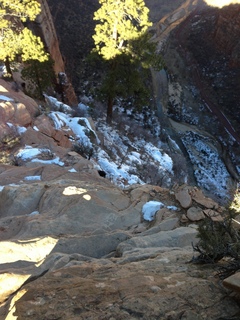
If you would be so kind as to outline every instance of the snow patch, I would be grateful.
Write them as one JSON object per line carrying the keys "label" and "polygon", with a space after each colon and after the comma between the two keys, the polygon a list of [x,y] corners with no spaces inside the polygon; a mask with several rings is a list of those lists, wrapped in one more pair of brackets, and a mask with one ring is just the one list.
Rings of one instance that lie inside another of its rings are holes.
{"label": "snow patch", "polygon": [[154,201],[149,201],[143,205],[142,210],[144,220],[150,221],[154,220],[154,217],[157,211],[165,206],[164,205],[162,202]]}
{"label": "snow patch", "polygon": [[30,181],[37,180],[41,180],[41,176],[27,176],[23,178],[25,179],[23,180]]}
{"label": "snow patch", "polygon": [[7,101],[13,101],[15,100],[11,98],[3,95],[0,95],[0,100]]}

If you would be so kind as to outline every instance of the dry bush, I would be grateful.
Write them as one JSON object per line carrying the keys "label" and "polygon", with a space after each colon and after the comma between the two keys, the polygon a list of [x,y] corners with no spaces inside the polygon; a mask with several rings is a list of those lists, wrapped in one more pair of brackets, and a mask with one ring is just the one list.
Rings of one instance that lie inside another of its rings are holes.
{"label": "dry bush", "polygon": [[229,208],[225,213],[223,221],[214,221],[209,218],[205,218],[199,225],[198,230],[198,235],[199,241],[197,245],[193,246],[194,251],[198,253],[198,256],[194,257],[191,262],[195,263],[199,263],[206,264],[206,263],[215,264],[220,261],[218,276],[223,279],[231,275],[240,270],[240,231],[239,226],[235,219],[238,212]]}
{"label": "dry bush", "polygon": [[20,140],[20,136],[17,130],[13,125],[12,127],[8,128],[8,130],[7,131],[2,133],[0,139],[0,163],[5,164],[13,164],[13,161],[11,157],[11,152],[16,145],[18,144]]}
{"label": "dry bush", "polygon": [[92,156],[94,151],[92,146],[90,145],[85,144],[84,141],[78,140],[80,141],[75,142],[73,145],[72,149],[83,157],[88,159],[89,160],[90,160]]}

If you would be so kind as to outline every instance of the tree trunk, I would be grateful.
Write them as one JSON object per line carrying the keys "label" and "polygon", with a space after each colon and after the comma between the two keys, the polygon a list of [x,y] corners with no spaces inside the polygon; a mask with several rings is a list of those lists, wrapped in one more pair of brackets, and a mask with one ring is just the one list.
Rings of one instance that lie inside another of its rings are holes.
{"label": "tree trunk", "polygon": [[10,65],[9,57],[6,57],[6,58],[4,62],[8,76],[10,79],[11,80],[13,80],[13,76],[12,71]]}
{"label": "tree trunk", "polygon": [[110,95],[108,98],[107,114],[107,120],[106,120],[108,124],[111,124],[112,122],[113,106],[113,99]]}
{"label": "tree trunk", "polygon": [[34,65],[36,77],[36,81],[38,89],[39,94],[39,98],[43,98],[43,92],[40,80],[38,67],[35,63]]}
{"label": "tree trunk", "polygon": [[112,120],[113,112],[113,102],[115,97],[116,87],[116,78],[117,62],[116,58],[110,62],[109,77],[108,92],[107,112],[107,118],[106,120],[108,124],[111,124]]}

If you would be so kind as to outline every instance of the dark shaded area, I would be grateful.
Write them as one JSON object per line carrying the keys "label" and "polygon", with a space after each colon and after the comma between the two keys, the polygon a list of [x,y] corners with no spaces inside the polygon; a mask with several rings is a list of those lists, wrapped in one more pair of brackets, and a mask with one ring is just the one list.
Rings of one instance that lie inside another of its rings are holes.
{"label": "dark shaded area", "polygon": [[210,8],[195,12],[188,21],[178,27],[175,33],[178,47],[181,47],[181,54],[186,57],[186,63],[191,69],[191,74],[193,78],[193,82],[205,96],[209,97],[214,104],[229,118],[234,129],[239,133],[240,113],[240,19],[240,5],[233,5],[220,9]]}
{"label": "dark shaded area", "polygon": [[99,177],[100,176],[105,178],[106,176],[106,172],[102,170],[98,170]]}
{"label": "dark shaded area", "polygon": [[77,93],[80,89],[79,86],[82,80],[87,78],[86,62],[85,61],[86,56],[90,53],[93,47],[93,41],[92,36],[94,32],[95,24],[93,20],[93,15],[99,6],[98,0],[90,0],[86,1],[82,0],[66,0],[62,1],[56,0],[47,0],[52,14],[59,40],[60,47],[66,67],[67,74],[70,75],[72,83]]}

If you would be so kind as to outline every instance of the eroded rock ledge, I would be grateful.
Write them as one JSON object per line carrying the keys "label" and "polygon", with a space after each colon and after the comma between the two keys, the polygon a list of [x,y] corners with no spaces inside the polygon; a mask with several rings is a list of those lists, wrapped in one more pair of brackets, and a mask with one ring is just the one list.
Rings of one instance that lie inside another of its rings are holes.
{"label": "eroded rock ledge", "polygon": [[[193,255],[192,243],[197,243],[197,223],[206,216],[220,220],[222,216],[222,208],[213,200],[205,197],[199,189],[185,185],[176,187],[171,190],[151,185],[137,185],[121,190],[99,175],[93,164],[68,148],[67,138],[62,131],[53,130],[49,121],[42,114],[34,123],[38,123],[38,131],[29,126],[21,139],[21,143],[39,147],[45,145],[50,146],[56,157],[61,159],[61,166],[56,164],[42,164],[41,160],[51,158],[51,154],[43,152],[37,162],[23,160],[18,166],[0,165],[0,303],[0,319],[40,319],[167,319],[228,319],[234,316],[240,311],[239,306],[228,289],[223,287],[214,275],[213,269],[205,266],[198,266],[188,263]],[[155,212],[153,221],[143,220],[142,207],[149,201],[158,201],[163,204],[162,208]]]}
{"label": "eroded rock ledge", "polygon": [[[0,273],[1,288],[0,297],[2,305],[0,313],[1,317],[11,314],[19,319],[49,319],[53,318],[66,319],[157,319],[217,319],[221,316],[235,315],[240,308],[216,279],[211,268],[189,264],[193,254],[191,244],[196,242],[196,221],[210,210],[221,219],[221,207],[211,199],[204,197],[200,190],[187,186],[171,190],[149,185],[136,185],[123,191],[113,185],[107,180],[99,176],[96,171],[89,166],[86,171],[88,161],[78,156],[84,163],[83,167],[76,163],[77,172],[69,172],[68,168],[55,165],[29,168],[25,167],[13,167],[1,168],[0,180],[8,183],[0,193],[0,204],[1,256]],[[161,201],[165,206],[157,212],[153,221],[148,222],[143,219],[142,210],[143,204],[150,200]],[[41,173],[43,181],[26,183],[21,180],[30,171],[32,175]],[[199,216],[188,214],[190,208],[198,208]],[[168,206],[174,206],[178,210],[170,210]],[[74,152],[69,157],[75,157]]]}

